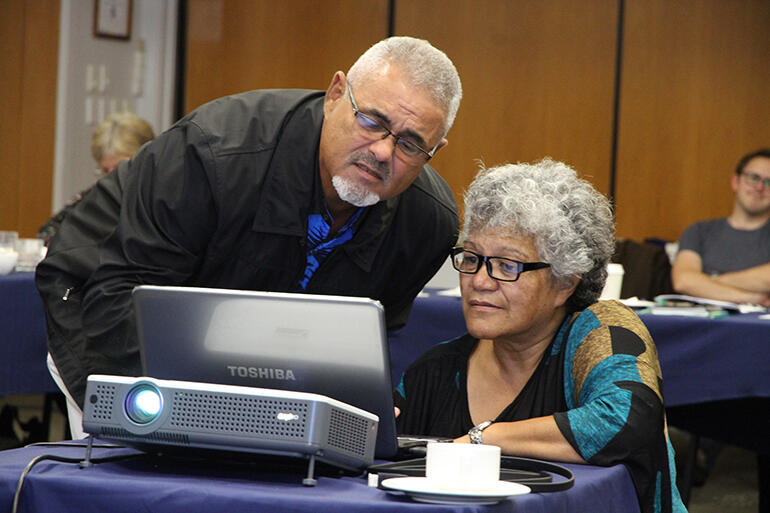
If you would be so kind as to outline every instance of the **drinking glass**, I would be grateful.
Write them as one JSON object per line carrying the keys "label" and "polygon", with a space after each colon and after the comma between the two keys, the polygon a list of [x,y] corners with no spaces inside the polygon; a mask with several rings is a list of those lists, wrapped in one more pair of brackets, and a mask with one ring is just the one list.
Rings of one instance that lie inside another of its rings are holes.
{"label": "drinking glass", "polygon": [[13,270],[17,260],[18,254],[15,249],[18,238],[18,233],[14,231],[0,231],[0,275],[8,274]]}
{"label": "drinking glass", "polygon": [[18,259],[15,268],[16,271],[21,271],[25,272],[34,271],[37,264],[41,261],[44,256],[45,245],[43,239],[31,238],[19,238],[16,243],[16,250],[18,254]]}

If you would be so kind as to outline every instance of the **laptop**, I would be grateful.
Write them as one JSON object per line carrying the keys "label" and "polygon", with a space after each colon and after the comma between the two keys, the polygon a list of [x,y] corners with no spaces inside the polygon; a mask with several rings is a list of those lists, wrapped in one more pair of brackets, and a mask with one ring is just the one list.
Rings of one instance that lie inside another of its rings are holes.
{"label": "laptop", "polygon": [[379,302],[366,298],[204,288],[142,285],[134,288],[133,295],[143,370],[145,375],[160,379],[179,380],[288,390],[321,394],[376,414],[379,418],[375,457],[385,459],[395,458],[398,448],[395,424],[388,347],[383,308]]}

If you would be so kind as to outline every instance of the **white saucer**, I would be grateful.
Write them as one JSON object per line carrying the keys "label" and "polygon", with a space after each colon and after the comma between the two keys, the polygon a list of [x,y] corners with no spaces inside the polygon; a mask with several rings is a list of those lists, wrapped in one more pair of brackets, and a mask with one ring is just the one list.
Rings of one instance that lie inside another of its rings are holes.
{"label": "white saucer", "polygon": [[488,504],[494,504],[514,495],[521,495],[530,493],[530,488],[522,484],[505,481],[498,481],[487,488],[476,490],[460,490],[443,487],[430,481],[424,477],[399,477],[382,480],[381,486],[387,489],[404,492],[413,499],[420,502],[443,504],[460,504],[465,503]]}

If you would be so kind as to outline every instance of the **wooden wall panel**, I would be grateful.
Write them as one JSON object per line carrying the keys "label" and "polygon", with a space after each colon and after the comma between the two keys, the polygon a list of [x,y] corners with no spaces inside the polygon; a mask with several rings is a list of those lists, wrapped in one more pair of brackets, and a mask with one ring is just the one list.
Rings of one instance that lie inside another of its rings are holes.
{"label": "wooden wall panel", "polygon": [[38,229],[50,216],[53,178],[55,134],[59,25],[59,0],[36,0],[26,3],[25,20],[26,28],[24,42],[24,72],[22,84],[23,96],[23,116],[21,126],[22,139],[20,148],[21,156],[19,187],[20,191],[19,227],[20,237],[35,237]]}
{"label": "wooden wall panel", "polygon": [[0,131],[0,194],[0,229],[15,230],[23,237],[34,237],[39,227],[50,215],[53,167],[57,63],[58,59],[59,0],[5,0],[0,3],[0,64]]}
{"label": "wooden wall panel", "polygon": [[668,0],[627,0],[620,119],[616,215],[619,234],[638,239],[653,236],[675,241],[686,226],[697,220],[730,214],[733,196],[728,182],[740,155],[770,144],[770,4],[765,0],[704,0],[688,2],[672,2]]}
{"label": "wooden wall panel", "polygon": [[610,160],[617,17],[617,2],[610,0],[593,2],[562,0],[533,1],[529,0],[396,0],[395,31],[397,35],[410,35],[427,39],[448,54],[458,68],[464,88],[464,97],[455,125],[448,135],[449,145],[437,153],[434,164],[453,188],[460,204],[462,192],[478,170],[477,158],[489,165],[511,162],[538,160],[546,155],[569,163],[606,195],[609,191]]}
{"label": "wooden wall panel", "polygon": [[359,55],[375,42],[387,36],[388,18],[388,0],[292,0],[277,2],[270,0],[189,0],[186,68],[185,113],[216,97],[252,89],[293,87],[300,88],[326,89],[334,72],[338,70],[346,71]]}
{"label": "wooden wall panel", "polygon": [[[739,155],[769,143],[770,103],[767,87],[770,77],[770,3],[765,0],[699,0],[685,3],[662,0],[625,0],[624,51],[621,83],[619,140],[615,195],[618,235],[638,239],[652,236],[675,239],[689,222],[728,213],[733,198],[727,181]],[[450,55],[459,69],[466,94],[447,146],[433,160],[459,197],[476,172],[478,158],[491,165],[507,161],[531,161],[547,155],[572,164],[602,192],[609,194],[617,23],[619,0],[543,0],[395,0],[395,33],[427,38]],[[346,68],[369,44],[387,35],[388,0],[367,1],[365,10],[359,0],[293,0],[280,3],[244,0],[189,0],[186,110],[221,95],[261,87],[325,87],[333,70]]]}
{"label": "wooden wall panel", "polygon": [[24,0],[10,0],[0,2],[0,46],[3,50],[0,54],[0,124],[0,153],[3,157],[0,161],[0,230],[18,230],[20,154],[18,150],[21,139],[19,127],[21,121],[23,64],[22,60],[24,33],[24,25],[18,21],[24,16]]}

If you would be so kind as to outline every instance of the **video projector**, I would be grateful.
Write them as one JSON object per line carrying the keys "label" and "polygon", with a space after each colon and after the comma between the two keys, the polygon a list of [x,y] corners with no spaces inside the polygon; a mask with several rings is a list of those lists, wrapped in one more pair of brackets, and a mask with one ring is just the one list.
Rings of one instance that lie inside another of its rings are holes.
{"label": "video projector", "polygon": [[186,447],[203,449],[289,456],[308,459],[308,473],[302,484],[309,486],[316,484],[313,475],[316,460],[349,470],[360,470],[372,464],[377,435],[378,416],[323,395],[259,388],[108,375],[90,375],[87,381],[83,419],[83,430],[97,438],[114,441],[146,451],[158,451],[165,447]]}

